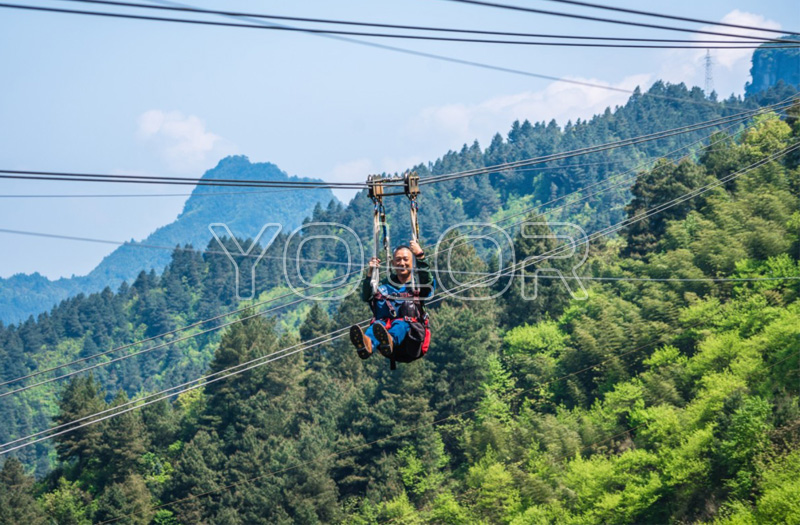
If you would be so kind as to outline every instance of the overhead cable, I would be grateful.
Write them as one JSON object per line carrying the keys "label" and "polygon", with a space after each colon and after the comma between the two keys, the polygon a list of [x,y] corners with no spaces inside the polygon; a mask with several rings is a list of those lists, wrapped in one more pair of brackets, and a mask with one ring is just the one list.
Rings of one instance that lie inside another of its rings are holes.
{"label": "overhead cable", "polygon": [[336,182],[293,180],[284,181],[266,180],[253,180],[218,178],[204,178],[157,176],[86,173],[67,172],[0,169],[0,178],[13,179],[68,181],[97,182],[116,182],[142,184],[166,184],[200,186],[221,186],[275,188],[314,189],[336,188],[357,189],[362,189],[366,187],[366,183],[356,182]]}
{"label": "overhead cable", "polygon": [[[431,184],[466,177],[510,170],[519,167],[565,159],[575,156],[601,152],[620,147],[634,145],[655,140],[666,138],[684,133],[698,131],[740,120],[764,111],[789,107],[794,102],[788,101],[783,101],[778,103],[724,117],[671,129],[605,143],[552,154],[479,168],[426,177],[420,180],[420,184]],[[797,94],[790,98],[798,98]]]}
{"label": "overhead cable", "polygon": [[236,18],[250,18],[321,24],[408,30],[418,31],[517,37],[604,41],[706,44],[753,44],[752,40],[743,41],[648,38],[551,34],[499,31],[477,29],[447,28],[432,26],[420,26],[331,19],[275,15],[269,14],[205,9],[189,6],[158,5],[106,0],[61,0],[71,2],[171,11],[185,13],[217,15]]}
{"label": "overhead cable", "polygon": [[719,21],[714,21],[660,13],[651,12],[619,7],[615,7],[599,4],[573,0],[549,0],[558,3],[587,7],[631,14],[696,23],[709,25],[751,30],[783,34],[798,34],[800,31],[785,30],[763,27],[750,26]]}
{"label": "overhead cable", "polygon": [[[217,331],[221,329],[264,314],[298,304],[306,301],[313,297],[321,296],[349,285],[345,282],[337,286],[326,288],[320,292],[307,297],[304,296],[294,301],[276,306],[247,316],[169,341],[128,354],[53,377],[1,393],[0,398],[23,392],[33,388],[78,375],[98,368],[161,349],[179,342]],[[113,349],[102,354],[107,354],[118,351]],[[53,368],[57,369],[64,368],[66,364]],[[37,374],[29,374],[26,378],[32,377]],[[92,358],[97,357],[101,354],[94,354]],[[17,379],[5,383],[17,382]],[[341,276],[335,279],[341,280]],[[229,313],[224,315],[228,317]]]}
{"label": "overhead cable", "polygon": [[[404,34],[377,33],[371,32],[305,28],[278,26],[264,26],[249,24],[191,19],[95,11],[0,3],[0,7],[4,8],[101,17],[186,24],[281,31],[378,38],[475,43],[541,46],[576,47],[620,48],[695,49],[699,46],[685,45],[608,44],[552,42],[524,41],[516,40],[500,40],[484,38],[470,38]],[[703,45],[702,48],[721,49],[750,49],[758,47],[754,44],[749,46],[732,45],[734,46]],[[773,46],[772,42],[766,41],[765,46],[782,48],[793,48],[790,41],[779,41]]]}
{"label": "overhead cable", "polygon": [[446,0],[451,2],[490,7],[521,12],[526,12],[534,14],[540,14],[584,20],[631,26],[699,34],[704,34],[736,38],[748,39],[756,41],[762,41],[766,40],[771,42],[788,43],[800,43],[800,40],[768,38],[742,34],[737,34],[706,30],[685,28],[606,18],[570,13],[546,10],[521,6],[492,2],[481,0]]}
{"label": "overhead cable", "polygon": [[[302,343],[291,346],[221,371],[148,396],[142,399],[135,399],[115,407],[111,407],[99,412],[58,426],[60,431],[10,448],[4,448],[13,443],[18,443],[34,436],[28,436],[0,445],[0,455],[4,455],[15,450],[83,428],[153,404],[208,385],[298,353],[333,341],[345,335],[347,327],[316,338],[316,342],[310,344]],[[35,434],[39,436],[56,428],[56,427],[42,431]],[[105,415],[96,419],[91,418],[101,414]],[[83,424],[72,426],[79,421]],[[330,335],[339,333],[335,336]]]}

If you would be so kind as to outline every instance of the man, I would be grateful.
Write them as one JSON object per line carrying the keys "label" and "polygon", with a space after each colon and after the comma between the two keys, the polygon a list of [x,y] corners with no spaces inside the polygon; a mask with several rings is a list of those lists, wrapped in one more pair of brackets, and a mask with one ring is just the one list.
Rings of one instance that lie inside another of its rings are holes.
{"label": "man", "polygon": [[[425,334],[421,299],[430,297],[436,287],[423,251],[418,242],[411,240],[408,246],[403,245],[396,248],[393,253],[393,262],[394,274],[378,286],[377,294],[373,289],[371,280],[373,273],[378,271],[381,261],[375,257],[371,258],[362,286],[362,300],[369,302],[375,319],[365,333],[357,324],[350,327],[351,342],[357,350],[359,357],[366,359],[372,355],[373,348],[377,348],[382,355],[391,359],[393,364],[395,360],[409,361],[422,356],[418,348],[414,350],[418,353],[410,356],[398,356],[396,351],[412,331],[412,340],[418,341],[420,346]],[[418,272],[416,289],[412,289],[412,280],[415,259]]]}

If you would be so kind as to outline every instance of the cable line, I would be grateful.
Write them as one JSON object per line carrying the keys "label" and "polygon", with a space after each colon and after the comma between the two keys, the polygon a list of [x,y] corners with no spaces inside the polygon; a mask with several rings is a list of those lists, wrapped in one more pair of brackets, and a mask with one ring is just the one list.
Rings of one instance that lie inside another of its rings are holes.
{"label": "cable line", "polygon": [[[559,206],[545,210],[541,213],[547,214],[567,208],[613,189],[622,187],[626,184],[634,181],[637,176],[636,172],[640,169],[644,169],[646,161],[637,166],[621,173],[585,186],[581,189],[550,200],[534,208],[534,210],[543,208],[543,207],[565,199],[575,194],[616,179],[621,178],[618,182],[591,193],[586,194],[575,200],[568,201]],[[523,210],[506,216],[498,220],[497,223],[503,222],[512,218],[528,214],[529,210]],[[699,139],[683,147],[678,148],[667,153],[667,155],[674,153],[703,142],[706,139]],[[727,140],[727,137],[723,137],[706,145],[701,149],[706,149]],[[522,220],[503,228],[507,229],[523,225],[526,220]],[[725,131],[740,124],[736,122],[721,129]],[[687,158],[692,154],[691,152],[672,162],[679,162]],[[754,124],[746,125],[744,129],[752,128]],[[632,173],[633,175],[626,178],[622,177]],[[711,138],[716,131],[712,135],[705,138]]]}
{"label": "cable line", "polygon": [[[625,219],[596,232],[579,241],[563,247],[554,249],[534,258],[536,263],[556,257],[567,251],[574,250],[578,246],[589,243],[599,237],[608,235],[663,211],[737,178],[772,161],[782,157],[800,148],[800,141],[796,141],[785,148],[763,159],[759,160],[748,166],[708,184],[648,210],[641,214]],[[476,287],[490,285],[500,277],[513,276],[517,270],[524,270],[529,263],[530,259],[513,264],[508,270],[499,270],[490,274],[495,278],[482,281],[476,280],[460,284],[446,294],[455,297],[454,292],[465,291]],[[441,296],[427,302],[433,304],[442,300]],[[458,246],[468,244],[466,241]],[[510,227],[503,227],[507,230]]]}
{"label": "cable line", "polygon": [[[167,346],[213,332],[217,331],[221,329],[264,314],[298,304],[306,301],[313,297],[317,297],[338,289],[349,285],[348,283],[344,283],[338,286],[327,288],[320,292],[309,297],[302,297],[294,301],[281,305],[232,321],[198,332],[129,354],[111,359],[111,360],[92,365],[35,383],[14,389],[6,392],[0,393],[0,398],[26,391],[30,389],[77,375],[101,367],[167,347]],[[97,357],[101,354],[97,354],[90,357]],[[56,368],[62,368],[67,365],[62,365]],[[107,351],[106,354],[113,352]],[[341,276],[335,279],[341,279]]]}
{"label": "cable line", "polygon": [[554,2],[619,12],[681,21],[711,25],[768,32],[782,34],[795,34],[800,33],[800,31],[795,31],[775,29],[736,24],[714,21],[651,12],[619,7],[614,7],[605,5],[573,0],[549,0]]}
{"label": "cable line", "polygon": [[225,179],[155,176],[126,175],[45,171],[18,170],[0,169],[1,178],[41,180],[69,180],[95,182],[113,182],[159,184],[175,184],[197,186],[267,187],[299,189],[306,188],[312,189],[329,188],[364,189],[367,184],[354,182],[295,181]]}
{"label": "cable line", "polygon": [[[23,5],[1,3],[0,7],[6,8],[69,14],[125,19],[226,27],[260,29],[279,31],[311,33],[379,38],[475,43],[545,46],[574,47],[626,48],[695,49],[699,46],[683,45],[610,44],[523,41],[517,40],[500,40],[484,38],[471,38],[402,34],[377,33],[371,32],[305,28],[278,26],[263,26],[248,24],[155,16],[129,14]],[[758,46],[754,44],[749,46],[733,46],[703,45],[702,48],[717,49],[753,49]],[[773,46],[769,40],[763,43],[769,47],[788,48],[798,47],[790,45],[791,41],[780,41]]]}
{"label": "cable line", "polygon": [[[0,169],[0,179],[13,179],[85,182],[113,182],[147,184],[168,184],[210,186],[271,187],[298,189],[340,188],[353,189],[363,189],[367,186],[363,183],[347,183],[300,181],[291,182],[275,181],[245,181],[234,179],[210,179],[179,177],[166,177],[77,173],[64,172],[15,170]],[[697,131],[743,119],[758,113],[774,109],[781,109],[791,104],[790,99],[799,97],[796,95],[784,101],[731,115],[672,129],[554,154],[464,171],[431,176],[421,179],[420,184],[430,184],[474,175],[485,174],[569,158],[590,153],[597,153],[624,146],[628,146],[674,136],[682,133]],[[388,182],[387,186],[400,186]]]}
{"label": "cable line", "polygon": [[[198,388],[232,377],[266,364],[317,346],[331,342],[343,336],[347,327],[277,351],[201,377],[121,404],[38,432],[0,445],[1,449],[56,430],[69,429],[5,450],[0,450],[0,455],[49,439],[134,410],[139,409]],[[84,422],[96,417],[112,413],[112,414],[79,426],[72,426],[78,423]],[[238,322],[250,319],[255,316],[242,317]]]}
{"label": "cable line", "polygon": [[274,15],[268,14],[205,9],[194,7],[182,6],[157,5],[105,0],[61,0],[76,3],[82,3],[161,10],[185,13],[210,14],[238,18],[244,17],[261,19],[336,25],[435,32],[487,35],[511,37],[543,38],[581,40],[667,43],[713,44],[752,44],[753,41],[709,40],[638,38],[551,34],[530,33],[454,28],[392,24],[330,19]]}
{"label": "cable line", "polygon": [[540,14],[584,20],[639,27],[699,34],[704,34],[761,41],[800,43],[800,40],[780,39],[772,38],[772,39],[755,36],[745,35],[698,29],[692,29],[630,21],[606,18],[562,12],[539,9],[479,0],[446,0],[451,2],[498,8],[501,9]]}
{"label": "cable line", "polygon": [[133,194],[0,194],[0,198],[126,198],[165,197],[202,197],[228,195],[258,195],[278,193],[283,193],[291,191],[302,191],[308,188],[292,188],[290,189],[284,189],[257,191],[227,192],[222,191],[206,192],[180,193],[155,193]]}
{"label": "cable line", "polygon": [[[584,281],[638,282],[760,282],[800,280],[800,276],[784,276],[780,277],[776,276],[752,277],[709,277],[687,278],[665,278],[621,276],[617,277],[611,276],[603,276],[539,275],[533,275],[524,273],[515,273],[510,276],[514,277],[544,279],[554,280],[561,279]],[[448,269],[444,273],[448,274],[491,276],[496,275],[492,272],[485,272],[463,271]]]}
{"label": "cable line", "polygon": [[[795,142],[781,150],[753,163],[748,166],[708,184],[669,201],[647,210],[643,213],[623,220],[615,224],[596,232],[582,240],[550,251],[536,257],[534,262],[539,262],[550,259],[583,244],[587,244],[600,237],[608,235],[635,223],[639,222],[649,217],[733,180],[751,171],[780,158],[800,148],[800,142]],[[487,282],[491,283],[499,277],[512,276],[516,270],[523,270],[528,263],[522,261],[511,266],[511,273],[499,270],[490,275],[496,276],[494,280],[479,282],[473,285],[466,283],[455,288],[469,289],[479,286],[484,286]],[[464,291],[455,289],[452,291]],[[453,295],[451,291],[447,294]],[[437,301],[435,299],[429,303]]]}
{"label": "cable line", "polygon": [[435,176],[427,177],[420,182],[425,184],[469,176],[513,169],[521,166],[525,166],[558,160],[562,160],[576,156],[592,153],[597,153],[623,146],[634,145],[644,142],[661,139],[688,132],[693,132],[728,123],[737,120],[743,120],[766,110],[785,109],[795,102],[791,100],[800,97],[800,95],[794,95],[786,100],[764,107],[689,125],[630,138],[548,155],[499,164],[487,167],[461,171]]}
{"label": "cable line", "polygon": [[[729,116],[689,125],[630,138],[548,155],[494,165],[487,167],[431,176],[421,179],[420,184],[431,184],[466,177],[486,174],[509,170],[515,168],[559,160],[592,153],[597,153],[625,146],[635,145],[645,142],[667,138],[684,133],[692,132],[730,123],[737,120],[742,120],[766,110],[782,109],[791,105],[793,101],[783,101],[778,103],[756,109],[743,112]],[[800,95],[795,95],[789,98],[796,98]]]}

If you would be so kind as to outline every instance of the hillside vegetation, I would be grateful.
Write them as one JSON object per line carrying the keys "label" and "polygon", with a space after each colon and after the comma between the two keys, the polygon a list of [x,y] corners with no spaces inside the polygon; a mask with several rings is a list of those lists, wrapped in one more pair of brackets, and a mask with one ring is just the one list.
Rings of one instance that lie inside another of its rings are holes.
{"label": "hillside vegetation", "polygon": [[[119,523],[508,523],[512,524],[667,523],[792,523],[800,521],[800,241],[800,155],[795,151],[622,230],[618,236],[594,242],[581,274],[604,279],[587,281],[588,300],[572,299],[558,280],[544,283],[537,300],[523,300],[520,280],[492,301],[445,300],[431,309],[434,337],[428,357],[392,372],[380,355],[361,362],[345,339],[318,346],[192,392],[67,434],[15,453],[24,461],[8,459],[0,472],[0,523],[90,523],[121,518]],[[353,295],[337,304],[314,303],[276,317],[250,316],[251,309],[218,336],[213,333],[76,377],[58,391],[53,384],[0,399],[3,442],[45,427],[49,413],[61,424],[127,401],[128,397],[239,364],[365,319],[367,307]],[[142,274],[131,286],[65,302],[46,316],[0,330],[4,379],[183,326],[236,305],[230,263],[222,256],[177,250],[164,275]],[[654,208],[783,150],[800,140],[797,108],[783,121],[773,114],[760,117],[746,129],[717,134],[696,159],[662,160],[639,172],[632,187],[604,194],[548,219],[571,218],[593,231]],[[728,111],[726,104],[674,106],[674,101],[637,94],[624,109],[565,127],[516,124],[507,140],[496,140],[484,153],[476,145],[417,169],[426,176],[561,150],[680,125],[691,107],[700,112]],[[468,218],[490,218],[565,194],[608,177],[614,168],[598,165],[541,172],[514,173],[432,185],[422,204],[424,226],[432,239],[449,225]],[[369,239],[371,209],[364,197],[345,207],[316,208],[313,219],[343,222]],[[263,260],[257,271],[262,298],[283,293],[279,260]],[[607,152],[602,162],[642,160],[692,141],[684,137],[671,145]],[[483,273],[493,268],[467,243],[452,251],[452,267]],[[517,260],[552,248],[515,233]],[[682,87],[658,85],[652,89],[681,94]],[[42,476],[37,483],[24,472],[36,467]],[[587,155],[574,164],[601,162]],[[390,208],[393,217],[402,217],[398,203]]]}

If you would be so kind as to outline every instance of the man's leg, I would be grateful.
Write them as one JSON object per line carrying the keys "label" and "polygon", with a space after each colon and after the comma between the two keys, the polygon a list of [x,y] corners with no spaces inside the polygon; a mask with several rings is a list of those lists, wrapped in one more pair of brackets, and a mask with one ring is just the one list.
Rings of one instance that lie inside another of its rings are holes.
{"label": "man's leg", "polygon": [[373,326],[375,323],[379,323],[385,327],[385,322],[377,319],[374,323],[369,326],[365,332],[365,335],[371,340],[372,344],[372,348],[377,348],[380,346],[380,342],[376,338],[373,331]]}
{"label": "man's leg", "polygon": [[407,335],[410,329],[409,323],[405,321],[399,320],[394,320],[388,332],[392,337],[394,347],[400,346]]}

